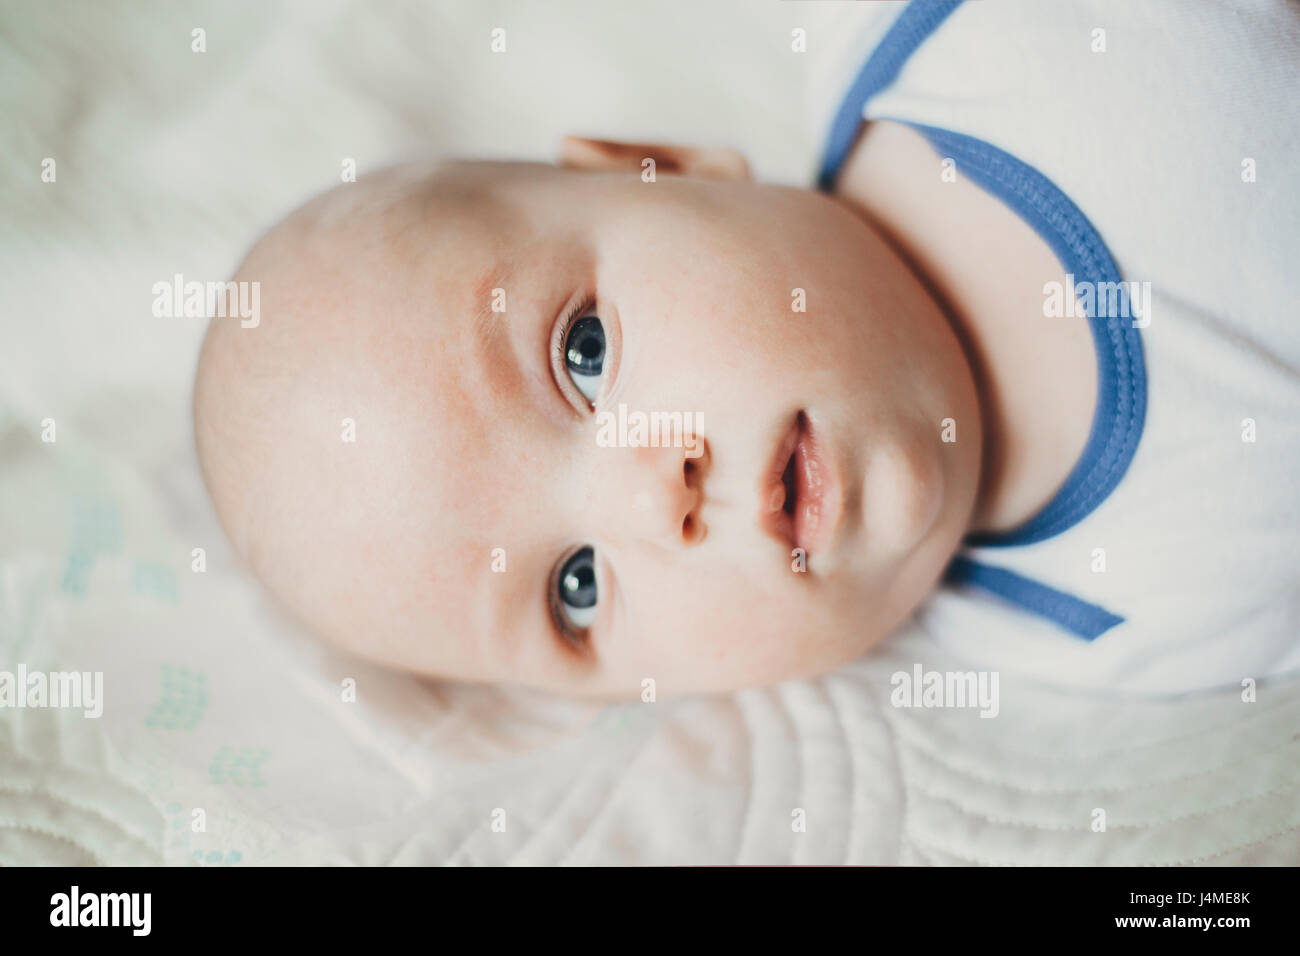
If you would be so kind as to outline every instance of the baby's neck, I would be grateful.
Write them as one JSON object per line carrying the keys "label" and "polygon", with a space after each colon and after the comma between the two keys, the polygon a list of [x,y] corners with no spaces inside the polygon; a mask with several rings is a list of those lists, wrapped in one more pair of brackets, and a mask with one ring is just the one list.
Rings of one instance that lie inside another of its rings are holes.
{"label": "baby's neck", "polygon": [[897,123],[868,123],[844,165],[834,194],[864,216],[901,253],[948,315],[970,361],[980,399],[984,440],[980,489],[969,529],[974,532],[1007,531],[1025,522],[1045,506],[1064,483],[1087,443],[1096,404],[1097,368],[1092,335],[1086,320],[1044,319],[1043,284],[1064,279],[1064,270],[1044,239],[999,200],[960,176],[942,178],[941,159],[919,133]]}

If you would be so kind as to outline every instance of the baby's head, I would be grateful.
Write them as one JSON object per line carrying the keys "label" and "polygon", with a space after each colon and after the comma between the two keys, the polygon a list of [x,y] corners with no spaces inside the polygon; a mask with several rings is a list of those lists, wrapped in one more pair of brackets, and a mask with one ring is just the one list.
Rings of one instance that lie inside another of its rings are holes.
{"label": "baby's head", "polygon": [[[196,445],[215,508],[233,543],[271,590],[318,633],[364,656],[411,671],[463,680],[522,683],[580,695],[632,697],[650,677],[661,695],[737,688],[825,671],[862,653],[904,620],[932,588],[967,528],[979,481],[980,413],[971,371],[952,329],[928,293],[873,229],[841,203],[808,190],[753,184],[741,160],[727,153],[568,141],[564,165],[471,162],[395,168],[338,187],[300,208],[256,244],[235,278],[260,284],[261,322],[214,319],[202,350],[195,389]],[[942,441],[946,418],[962,423],[961,441]]]}

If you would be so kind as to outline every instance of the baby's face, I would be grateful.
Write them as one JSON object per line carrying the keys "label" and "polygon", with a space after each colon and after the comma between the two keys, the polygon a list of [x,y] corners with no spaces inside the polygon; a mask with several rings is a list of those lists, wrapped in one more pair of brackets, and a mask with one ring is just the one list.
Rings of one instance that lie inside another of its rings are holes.
{"label": "baby's face", "polygon": [[[253,250],[236,279],[261,282],[261,321],[255,329],[216,319],[205,345],[196,390],[197,436],[207,479],[226,529],[263,579],[318,632],[368,657],[429,675],[528,684],[570,693],[629,698],[652,678],[660,695],[736,688],[824,671],[860,654],[907,617],[934,584],[966,528],[977,488],[981,433],[972,374],[948,323],[887,246],[845,206],[805,190],[664,176],[645,183],[637,171],[598,173],[527,164],[466,163],[433,171],[394,170],[339,188],[299,211]],[[679,413],[686,430],[675,445],[649,447],[651,414]],[[955,420],[957,442],[943,441],[944,419]]]}

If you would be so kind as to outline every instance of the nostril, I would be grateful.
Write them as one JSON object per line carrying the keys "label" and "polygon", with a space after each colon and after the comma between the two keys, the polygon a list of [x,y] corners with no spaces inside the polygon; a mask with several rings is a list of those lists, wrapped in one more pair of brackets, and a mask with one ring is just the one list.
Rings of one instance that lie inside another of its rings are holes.
{"label": "nostril", "polygon": [[682,525],[682,540],[689,545],[696,545],[703,541],[706,530],[702,522],[696,519],[693,514],[687,514],[683,520]]}
{"label": "nostril", "polygon": [[683,468],[684,472],[688,477],[694,473],[704,474],[709,470],[711,462],[711,455],[708,442],[697,435],[691,435],[691,442],[684,445]]}
{"label": "nostril", "polygon": [[699,514],[703,501],[703,492],[702,485],[709,468],[709,461],[706,448],[699,447],[696,455],[686,454],[682,460],[682,478],[685,491],[681,492],[690,503],[684,501],[686,513],[681,522],[682,541],[688,545],[696,545],[703,540],[707,532],[706,526],[700,519]]}

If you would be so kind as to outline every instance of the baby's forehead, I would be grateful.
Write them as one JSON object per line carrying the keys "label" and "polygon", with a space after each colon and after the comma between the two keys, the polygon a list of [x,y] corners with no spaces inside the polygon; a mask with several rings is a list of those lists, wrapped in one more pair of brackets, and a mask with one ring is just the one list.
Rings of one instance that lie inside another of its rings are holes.
{"label": "baby's forehead", "polygon": [[394,324],[458,325],[457,316],[469,320],[506,283],[506,264],[527,260],[521,253],[534,234],[513,205],[487,190],[428,175],[393,175],[373,185],[342,186],[302,207],[269,231],[245,257],[233,279],[257,286],[263,318],[259,328],[244,330],[213,327],[220,338],[240,339],[238,345],[268,356],[283,347],[302,353],[339,339],[373,342],[363,331],[394,331]]}
{"label": "baby's forehead", "polygon": [[[431,241],[463,244],[517,226],[521,218],[517,200],[511,198],[510,173],[479,169],[478,164],[449,166],[404,166],[378,171],[349,184],[340,185],[300,206],[269,230],[255,245],[244,266],[280,261],[287,266],[306,254],[318,265],[339,265],[340,254],[364,259],[423,248]],[[493,167],[513,164],[481,164]]]}

